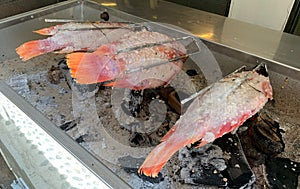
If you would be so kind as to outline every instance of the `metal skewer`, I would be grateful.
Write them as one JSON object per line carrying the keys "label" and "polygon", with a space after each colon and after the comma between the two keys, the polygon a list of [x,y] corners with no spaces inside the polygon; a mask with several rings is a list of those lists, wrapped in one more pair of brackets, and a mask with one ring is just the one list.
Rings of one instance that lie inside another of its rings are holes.
{"label": "metal skewer", "polygon": [[[203,94],[209,90],[215,85],[213,84],[197,92],[181,101],[181,104],[184,104],[197,97],[202,94]],[[228,92],[223,95],[225,97],[235,90],[237,88],[243,84],[247,79],[248,74],[247,73],[244,77],[239,80],[237,80],[236,85],[233,86]],[[233,72],[227,75],[227,76],[224,78],[229,77],[245,69],[246,66],[242,66]],[[255,67],[252,71],[257,71],[262,66],[264,66],[264,63],[260,63],[259,65]]]}
{"label": "metal skewer", "polygon": [[81,20],[69,19],[47,19],[47,17],[44,21],[48,23],[61,23],[76,22],[80,23],[85,22],[90,22],[88,21]]}
{"label": "metal skewer", "polygon": [[[147,66],[142,66],[135,68],[130,69],[125,71],[125,74],[130,74],[136,72],[142,71],[146,69],[148,69],[165,64],[187,58],[188,57],[199,52],[200,50],[200,48],[197,44],[197,51],[195,52],[188,53],[181,56],[178,56],[168,60],[155,63],[152,64]],[[195,42],[194,38],[190,36],[185,36],[187,37],[176,38],[169,40],[164,41],[157,43],[150,43],[134,47],[122,50],[117,52],[117,54],[120,53],[129,52],[135,50],[137,50],[143,48],[147,48],[159,45],[170,43],[177,41],[190,39],[194,40],[191,42]]]}
{"label": "metal skewer", "polygon": [[164,61],[152,64],[148,66],[143,66],[136,68],[135,68],[128,70],[125,71],[125,74],[128,74],[136,72],[142,71],[146,69],[150,69],[150,68],[162,65],[168,63],[176,61],[182,59],[186,58],[191,55],[193,54],[187,54],[185,55],[176,57],[172,59],[167,60],[169,61]]}
{"label": "metal skewer", "polygon": [[[93,27],[79,28],[68,29],[68,28],[59,29],[59,30],[74,31],[95,30],[112,29],[126,28],[131,29],[135,28],[136,31],[144,29],[149,29],[142,23],[124,22],[105,22],[97,21],[93,22],[86,20],[65,19],[45,19],[45,22],[52,23],[71,23],[69,22],[76,23],[91,23]],[[128,25],[120,26],[98,26],[97,23],[103,23],[107,24],[112,23],[126,24]]]}
{"label": "metal skewer", "polygon": [[134,22],[111,22],[95,21],[84,20],[74,19],[59,19],[45,18],[44,21],[48,23],[56,23],[54,22],[61,23],[66,23],[70,22],[77,23],[90,23],[97,22],[102,23],[100,22],[107,23],[119,23],[130,24],[134,24]]}
{"label": "metal skewer", "polygon": [[153,43],[149,43],[133,47],[132,47],[118,51],[117,52],[116,54],[120,53],[124,53],[140,49],[145,48],[147,48],[159,45],[170,43],[177,41],[189,39],[190,38],[194,40],[195,39],[191,36],[186,36],[184,37],[178,38],[174,38],[172,39],[159,42]]}

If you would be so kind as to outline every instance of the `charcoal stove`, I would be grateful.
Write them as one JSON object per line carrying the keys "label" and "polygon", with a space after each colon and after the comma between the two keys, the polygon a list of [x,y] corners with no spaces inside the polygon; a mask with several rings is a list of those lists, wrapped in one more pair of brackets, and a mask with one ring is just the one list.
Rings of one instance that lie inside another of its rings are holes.
{"label": "charcoal stove", "polygon": [[[162,1],[155,10],[149,8],[145,11],[145,6],[133,1],[131,6],[123,6],[119,4],[115,9],[101,5],[101,1],[67,1],[1,20],[0,25],[1,38],[0,77],[3,81],[0,82],[1,99],[0,108],[1,121],[0,144],[1,151],[19,181],[30,188],[105,188],[166,188],[170,187],[181,188],[196,188],[200,186],[218,187],[251,187],[255,180],[263,179],[255,176],[244,156],[236,136],[227,136],[204,149],[196,150],[191,146],[184,149],[173,157],[157,179],[152,179],[137,174],[137,169],[152,148],[179,117],[184,108],[178,106],[178,102],[218,79],[245,65],[251,67],[262,62],[267,63],[274,92],[274,101],[267,104],[265,108],[278,122],[283,130],[282,137],[285,144],[285,151],[280,153],[280,158],[290,158],[295,164],[300,161],[299,150],[299,125],[300,101],[298,97],[300,90],[300,80],[299,49],[300,39],[295,36],[265,29]],[[107,12],[111,21],[147,22],[151,29],[177,38],[193,34],[203,39],[198,44],[200,48],[199,53],[193,54],[186,63],[184,70],[170,89],[163,89],[159,91],[146,91],[142,94],[136,94],[129,90],[105,88],[99,85],[78,85],[72,81],[63,62],[63,55],[49,54],[38,57],[24,63],[16,55],[15,48],[23,42],[39,38],[31,31],[54,24],[45,22],[46,19],[99,20],[102,13]],[[160,119],[161,125],[156,124],[157,128],[150,128],[151,132],[139,128],[140,123],[147,129],[150,124],[149,112],[138,111],[139,115],[131,116],[127,119],[117,119],[133,113],[134,108],[128,109],[128,104],[132,104],[133,99],[141,104],[146,103],[146,108],[167,112],[166,121]],[[232,162],[231,171],[226,171],[226,158],[222,157],[223,142],[241,153],[227,162]],[[204,156],[213,163],[201,161]],[[240,33],[234,32],[235,27],[241,29]],[[143,95],[147,95],[148,101],[143,100]],[[172,17],[173,14],[181,14],[176,18]],[[214,178],[217,182],[210,182],[210,178]],[[193,81],[190,88],[187,81]],[[273,156],[269,162],[276,162]],[[204,20],[208,18],[215,24]],[[199,165],[205,167],[198,170]],[[215,157],[210,154],[220,155]]]}

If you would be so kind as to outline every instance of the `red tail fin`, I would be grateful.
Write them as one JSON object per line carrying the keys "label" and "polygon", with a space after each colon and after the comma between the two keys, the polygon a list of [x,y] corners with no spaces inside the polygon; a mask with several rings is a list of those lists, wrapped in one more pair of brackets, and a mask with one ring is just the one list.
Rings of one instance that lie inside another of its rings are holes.
{"label": "red tail fin", "polygon": [[170,141],[166,141],[161,143],[153,149],[144,162],[141,166],[138,171],[140,174],[142,173],[147,176],[156,177],[158,176],[158,174],[163,167],[171,157],[174,153],[186,145],[185,141],[179,142],[181,141],[174,141],[176,142]]}
{"label": "red tail fin", "polygon": [[43,54],[53,51],[53,50],[50,45],[48,40],[33,40],[35,41],[30,41],[23,44],[19,46],[16,50],[17,53],[23,61],[25,61],[37,56]]}
{"label": "red tail fin", "polygon": [[73,53],[66,56],[67,60],[68,67],[70,68],[71,76],[76,79],[77,82],[81,84],[89,84],[106,81],[114,79],[114,76],[117,74],[118,70],[115,63],[110,57],[106,56],[98,55],[94,53]]}

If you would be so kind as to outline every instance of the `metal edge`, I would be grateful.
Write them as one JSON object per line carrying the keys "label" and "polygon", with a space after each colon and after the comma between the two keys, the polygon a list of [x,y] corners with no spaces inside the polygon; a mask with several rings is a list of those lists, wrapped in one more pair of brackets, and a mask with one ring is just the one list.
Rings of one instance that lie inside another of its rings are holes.
{"label": "metal edge", "polygon": [[12,16],[6,18],[0,19],[0,29],[16,24],[22,22],[44,15],[48,14],[54,11],[62,10],[66,8],[69,8],[80,3],[78,0],[67,0],[69,1],[65,1],[58,3],[50,5],[40,8],[29,11]]}
{"label": "metal edge", "polygon": [[36,110],[33,106],[26,101],[14,91],[4,82],[0,80],[0,92],[2,93],[21,110],[28,116],[44,130],[57,142],[62,146],[69,152],[101,180],[109,186],[109,187],[117,189],[122,189],[131,188],[126,182],[119,177],[105,165],[97,159],[85,149],[77,143],[70,137],[59,128],[55,125],[40,112]]}
{"label": "metal edge", "polygon": [[33,184],[30,181],[30,180],[19,165],[17,163],[6,147],[0,139],[0,153],[1,153],[4,160],[9,168],[12,172],[16,180],[17,179],[22,178],[25,182],[28,187],[30,188],[34,188]]}
{"label": "metal edge", "polygon": [[119,15],[121,11],[122,15],[123,16],[127,16],[123,19],[126,19],[126,17],[130,17],[131,19],[135,18],[134,19],[133,21],[144,22],[154,22],[147,19],[137,16],[134,15],[123,11],[116,8],[109,7],[103,6],[96,2],[91,0],[83,0],[84,5],[95,9],[100,8],[100,7],[108,10],[112,12],[113,12],[114,15]]}
{"label": "metal edge", "polygon": [[261,62],[267,62],[268,64],[268,69],[275,72],[288,76],[295,79],[300,80],[300,74],[299,76],[300,69],[278,61],[261,56],[241,50],[233,47],[204,39],[202,39],[202,40],[206,46],[207,45],[211,50],[211,48],[215,50],[215,51],[229,56],[251,64],[256,65]]}

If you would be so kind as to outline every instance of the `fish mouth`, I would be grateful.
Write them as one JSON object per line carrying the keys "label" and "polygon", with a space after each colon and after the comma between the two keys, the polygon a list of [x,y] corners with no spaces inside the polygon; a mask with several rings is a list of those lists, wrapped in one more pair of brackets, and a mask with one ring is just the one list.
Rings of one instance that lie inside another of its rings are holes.
{"label": "fish mouth", "polygon": [[253,70],[257,72],[257,73],[266,77],[270,76],[269,75],[267,68],[267,65],[264,63],[260,63],[259,65],[255,66]]}

